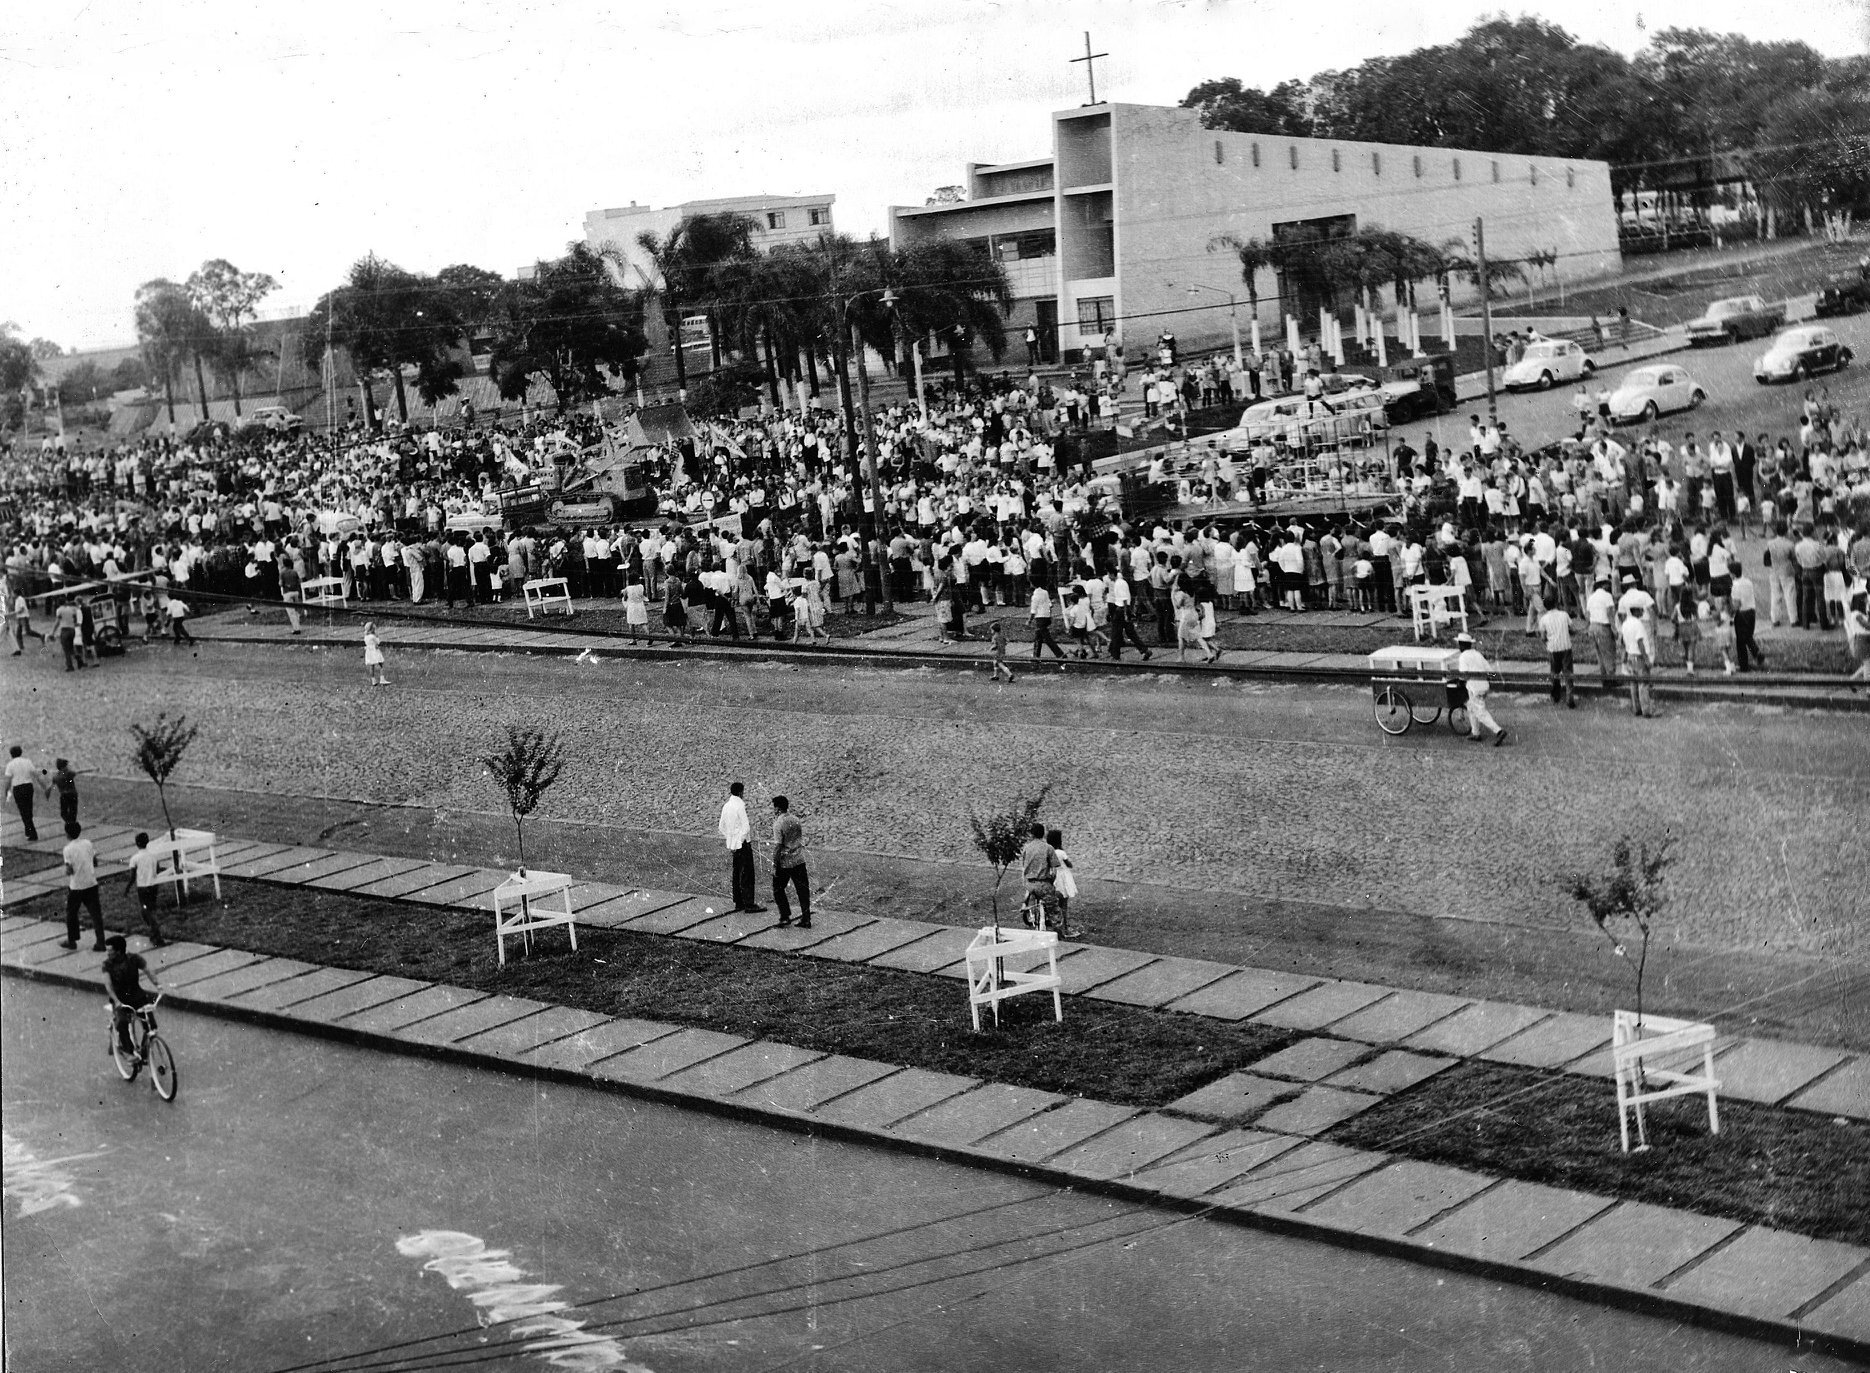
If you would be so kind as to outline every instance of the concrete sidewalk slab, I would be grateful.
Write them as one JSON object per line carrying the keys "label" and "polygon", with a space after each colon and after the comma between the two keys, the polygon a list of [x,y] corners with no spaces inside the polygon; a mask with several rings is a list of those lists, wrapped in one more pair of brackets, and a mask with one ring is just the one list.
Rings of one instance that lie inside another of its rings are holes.
{"label": "concrete sidewalk slab", "polygon": [[25,919],[25,926],[11,930],[0,936],[0,956],[9,956],[17,950],[23,950],[40,944],[59,941],[64,935],[63,927],[48,920]]}
{"label": "concrete sidewalk slab", "polygon": [[866,960],[866,966],[894,968],[900,970],[925,973],[936,973],[959,964],[963,961],[968,944],[974,938],[976,931],[961,927],[940,926],[924,937]]}
{"label": "concrete sidewalk slab", "polygon": [[1870,1118],[1870,1058],[1857,1058],[1836,1069],[1790,1099],[1786,1104],[1807,1110],[1859,1118]]}
{"label": "concrete sidewalk slab", "polygon": [[416,1042],[461,1047],[459,1042],[494,1028],[543,1012],[548,1004],[527,998],[496,994],[407,1025],[397,1031],[399,1037]]}
{"label": "concrete sidewalk slab", "polygon": [[296,960],[267,957],[189,984],[187,994],[188,999],[228,1001],[259,988],[302,974],[313,966]]}
{"label": "concrete sidewalk slab", "polygon": [[1295,1084],[1256,1076],[1253,1072],[1240,1071],[1229,1074],[1170,1103],[1162,1109],[1216,1120],[1229,1124],[1239,1124],[1255,1116],[1278,1101],[1296,1095],[1299,1089]]}
{"label": "concrete sidewalk slab", "polygon": [[1389,1050],[1370,1061],[1344,1070],[1327,1078],[1325,1085],[1385,1095],[1403,1091],[1453,1066],[1459,1060],[1441,1056],[1419,1054],[1403,1050]]}
{"label": "concrete sidewalk slab", "polygon": [[1410,1037],[1449,1017],[1472,1003],[1471,999],[1409,990],[1398,990],[1394,994],[1327,1026],[1330,1033],[1373,1043],[1389,1043]]}
{"label": "concrete sidewalk slab", "polygon": [[640,1046],[590,1065],[587,1071],[600,1078],[641,1083],[653,1083],[687,1068],[751,1043],[746,1038],[726,1033],[696,1029],[678,1029],[675,1034],[659,1037]]}
{"label": "concrete sidewalk slab", "polygon": [[91,949],[88,935],[73,949],[63,948],[64,931],[55,928],[53,937],[7,947],[4,956],[7,963],[24,968],[39,968],[77,954],[85,954],[93,963],[101,961],[101,955]]}
{"label": "concrete sidewalk slab", "polygon": [[678,1026],[631,1018],[606,1018],[600,1022],[520,1053],[520,1060],[537,1066],[572,1071],[581,1071],[592,1064],[677,1033]]}
{"label": "concrete sidewalk slab", "polygon": [[933,933],[933,928],[925,922],[901,920],[885,917],[872,920],[812,945],[812,956],[852,963],[861,963]]}
{"label": "concrete sidewalk slab", "polygon": [[274,980],[250,990],[230,995],[230,1002],[256,1011],[282,1012],[301,1003],[356,984],[372,980],[372,975],[360,971],[303,964],[304,972]]}
{"label": "concrete sidewalk slab", "polygon": [[346,1028],[377,1034],[395,1034],[402,1037],[409,1027],[447,1012],[488,999],[486,993],[444,984],[435,984],[356,1012],[343,1019]]}
{"label": "concrete sidewalk slab", "polygon": [[142,950],[142,955],[150,970],[160,980],[166,980],[174,970],[202,958],[227,952],[219,947],[187,940],[172,940],[165,945]]}
{"label": "concrete sidewalk slab", "polygon": [[797,925],[782,927],[775,925],[742,941],[738,947],[757,948],[779,952],[814,952],[828,941],[874,922],[871,917],[836,911],[814,912],[813,926],[801,930]]}
{"label": "concrete sidewalk slab", "polygon": [[887,1127],[889,1133],[926,1143],[956,1146],[970,1145],[1015,1124],[1061,1105],[1070,1098],[1046,1091],[990,1082],[962,1095],[944,1101]]}
{"label": "concrete sidewalk slab", "polygon": [[779,1075],[754,1083],[737,1094],[738,1099],[758,1108],[805,1114],[834,1098],[859,1089],[896,1071],[892,1065],[831,1053],[812,1060]]}
{"label": "concrete sidewalk slab", "polygon": [[680,938],[724,944],[733,944],[776,925],[777,915],[770,911],[753,913],[729,911],[680,931]]}
{"label": "concrete sidewalk slab", "polygon": [[1371,1051],[1369,1045],[1352,1041],[1320,1037],[1308,1037],[1251,1064],[1251,1071],[1258,1075],[1293,1079],[1302,1082],[1316,1082],[1342,1070]]}
{"label": "concrete sidewalk slab", "polygon": [[46,949],[47,945],[38,945],[6,960],[12,966],[33,969],[35,973],[58,977],[73,977],[102,986],[101,966],[103,955],[82,941],[76,949],[66,950],[55,941],[50,947],[49,954],[41,955],[40,951]]}
{"label": "concrete sidewalk slab", "polygon": [[347,983],[333,990],[293,1003],[289,1009],[293,1018],[324,1023],[330,1023],[379,1005],[407,997],[431,985],[427,982],[405,978],[379,975]]}
{"label": "concrete sidewalk slab", "polygon": [[1232,1129],[1208,1136],[1135,1172],[1132,1182],[1147,1189],[1185,1198],[1199,1197],[1223,1187],[1303,1144],[1302,1140],[1252,1129]]}
{"label": "concrete sidewalk slab", "polygon": [[1262,1128],[1300,1135],[1317,1135],[1379,1103],[1383,1098],[1373,1095],[1330,1087],[1311,1086],[1303,1089],[1297,1097],[1273,1106],[1257,1122]]}
{"label": "concrete sidewalk slab", "polygon": [[265,876],[268,881],[289,882],[301,885],[311,885],[319,878],[352,872],[382,861],[366,853],[337,851],[323,859],[295,865],[286,869],[270,872]]}
{"label": "concrete sidewalk slab", "polygon": [[1648,1291],[1671,1274],[1743,1228],[1739,1222],[1676,1211],[1642,1202],[1624,1200],[1551,1248],[1527,1260],[1535,1269]]}
{"label": "concrete sidewalk slab", "polygon": [[1359,982],[1336,981],[1328,982],[1247,1017],[1255,1022],[1300,1031],[1314,1031],[1354,1013],[1391,994],[1392,989]]}
{"label": "concrete sidewalk slab", "polygon": [[400,901],[413,893],[473,874],[479,870],[466,865],[428,862],[397,875],[368,882],[352,890],[351,894]]}
{"label": "concrete sidewalk slab", "polygon": [[1753,1227],[1703,1262],[1664,1285],[1667,1293],[1707,1306],[1775,1320],[1789,1318],[1870,1259],[1870,1252],[1852,1245],[1809,1238],[1763,1227]]}
{"label": "concrete sidewalk slab", "polygon": [[674,1073],[660,1080],[659,1085],[717,1098],[732,1096],[762,1082],[810,1064],[824,1056],[819,1052],[769,1040],[753,1042]]}
{"label": "concrete sidewalk slab", "polygon": [[1609,1209],[1615,1203],[1610,1198],[1509,1179],[1492,1191],[1479,1196],[1411,1236],[1429,1247],[1505,1262],[1518,1262]]}
{"label": "concrete sidewalk slab", "polygon": [[567,892],[574,915],[580,914],[585,910],[629,895],[637,889],[603,882],[578,881]]}
{"label": "concrete sidewalk slab", "polygon": [[1307,1219],[1360,1233],[1384,1235],[1398,1238],[1453,1209],[1494,1185],[1498,1179],[1439,1164],[1402,1158],[1303,1209]]}
{"label": "concrete sidewalk slab", "polygon": [[820,1120],[861,1128],[881,1130],[896,1122],[979,1085],[979,1079],[914,1068],[903,1069],[827,1102],[812,1112]]}
{"label": "concrete sidewalk slab", "polygon": [[1445,1019],[1436,1022],[1401,1041],[1406,1048],[1465,1057],[1474,1056],[1545,1019],[1552,1013],[1544,1009],[1510,1003],[1483,1001],[1472,1003]]}
{"label": "concrete sidewalk slab", "polygon": [[465,908],[479,907],[490,913],[489,894],[509,877],[506,871],[494,869],[477,869],[457,878],[407,893],[397,899],[429,906]]}
{"label": "concrete sidewalk slab", "polygon": [[1779,1041],[1748,1039],[1715,1056],[1714,1070],[1721,1083],[1721,1095],[1770,1104],[1782,1103],[1852,1056],[1848,1052]]}
{"label": "concrete sidewalk slab", "polygon": [[1164,956],[1133,972],[1097,986],[1087,994],[1097,999],[1146,1008],[1158,1007],[1183,997],[1198,989],[1217,982],[1236,970],[1233,966],[1203,960]]}
{"label": "concrete sidewalk slab", "polygon": [[188,987],[191,996],[195,984],[261,961],[263,956],[245,951],[223,948],[189,960],[171,970],[159,975],[164,986],[180,990]]}
{"label": "concrete sidewalk slab", "polygon": [[1075,1147],[1139,1114],[1136,1109],[1085,1098],[1068,1098],[1063,1106],[1042,1112],[979,1141],[977,1146],[1019,1162],[1040,1162],[1067,1149]]}
{"label": "concrete sidewalk slab", "polygon": [[222,868],[222,876],[235,876],[231,869],[236,866],[242,866],[287,852],[295,846],[261,841],[243,841],[237,844],[222,846],[217,844],[217,860]]}
{"label": "concrete sidewalk slab", "polygon": [[[275,873],[285,872],[296,866],[305,865],[331,857],[334,851],[328,849],[293,846],[273,853],[239,861],[223,868],[222,876],[247,880],[270,877]],[[290,876],[281,880],[291,881]]]}
{"label": "concrete sidewalk slab", "polygon": [[1805,1315],[1800,1324],[1805,1328],[1870,1345],[1870,1271],[1866,1271]]}
{"label": "concrete sidewalk slab", "polygon": [[574,889],[574,909],[580,923],[607,928],[619,928],[642,916],[680,904],[692,898],[688,894],[637,889],[625,892],[610,899],[579,908],[576,902]]}
{"label": "concrete sidewalk slab", "polygon": [[1165,1005],[1164,1009],[1230,1021],[1243,1020],[1319,985],[1320,979],[1305,976],[1251,968],[1245,968]]}
{"label": "concrete sidewalk slab", "polygon": [[1533,1025],[1527,1029],[1482,1051],[1476,1057],[1491,1061],[1543,1068],[1555,1068],[1577,1060],[1608,1043],[1610,1039],[1610,1019],[1604,1016],[1588,1016],[1571,1013],[1557,1013]]}
{"label": "concrete sidewalk slab", "polygon": [[633,933],[674,936],[723,914],[727,903],[715,898],[691,897],[677,903],[635,916],[626,923],[613,926]]}
{"label": "concrete sidewalk slab", "polygon": [[1080,995],[1092,993],[1098,988],[1145,968],[1158,960],[1154,955],[1103,946],[1076,945],[1067,953],[1060,953],[1058,969],[1066,994]]}
{"label": "concrete sidewalk slab", "polygon": [[592,1011],[554,1005],[538,1013],[509,1021],[460,1040],[456,1048],[516,1059],[533,1050],[606,1022],[611,1018]]}
{"label": "concrete sidewalk slab", "polygon": [[1316,1141],[1296,1141],[1282,1135],[1274,1137],[1297,1147],[1281,1151],[1212,1198],[1219,1204],[1257,1212],[1284,1214],[1294,1213],[1387,1164],[1392,1156]]}
{"label": "concrete sidewalk slab", "polygon": [[1161,1158],[1184,1151],[1198,1141],[1216,1133],[1213,1126],[1150,1112],[1138,1115],[1051,1158],[1051,1166],[1073,1174],[1100,1179],[1128,1179]]}
{"label": "concrete sidewalk slab", "polygon": [[428,865],[424,860],[416,859],[379,857],[359,866],[310,878],[307,884],[321,889],[342,892],[349,892],[368,884],[415,871]]}

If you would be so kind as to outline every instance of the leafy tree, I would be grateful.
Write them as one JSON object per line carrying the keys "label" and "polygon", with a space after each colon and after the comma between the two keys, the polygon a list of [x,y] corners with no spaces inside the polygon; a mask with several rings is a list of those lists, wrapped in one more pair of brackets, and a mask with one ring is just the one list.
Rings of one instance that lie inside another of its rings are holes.
{"label": "leafy tree", "polygon": [[270,274],[242,272],[225,259],[213,259],[205,263],[183,283],[192,303],[210,320],[218,336],[210,352],[210,360],[231,388],[236,417],[241,413],[240,375],[259,353],[246,334],[246,325],[253,319],[258,302],[277,288],[277,282]]}
{"label": "leafy tree", "polygon": [[535,809],[544,795],[559,778],[564,762],[562,739],[556,732],[549,733],[536,727],[510,723],[505,727],[503,747],[479,758],[488,773],[505,794],[514,820],[519,851],[519,875],[526,875],[523,822]]}
{"label": "leafy tree", "polygon": [[632,382],[647,342],[643,332],[641,299],[615,282],[606,259],[582,243],[573,243],[563,258],[538,262],[531,278],[505,283],[494,311],[490,371],[502,398],[515,401],[525,396],[531,378],[538,376],[552,389],[558,409],[610,393],[606,377]]}
{"label": "leafy tree", "polygon": [[170,716],[160,711],[152,724],[133,723],[128,727],[135,743],[133,762],[156,784],[170,838],[175,839],[176,829],[166,802],[166,785],[199,732],[198,727],[189,723],[185,715]]}
{"label": "leafy tree", "polygon": [[1562,878],[1567,893],[1584,905],[1596,927],[1604,934],[1618,957],[1627,958],[1626,942],[1610,930],[1613,922],[1628,921],[1640,941],[1634,971],[1637,1021],[1640,1027],[1644,1010],[1644,977],[1655,923],[1666,901],[1666,872],[1673,860],[1674,836],[1666,834],[1656,844],[1634,841],[1627,835],[1620,836],[1614,845],[1608,873],[1571,873]]}
{"label": "leafy tree", "polygon": [[35,360],[43,361],[57,358],[64,355],[64,349],[54,341],[41,337],[36,337],[28,344]]}
{"label": "leafy tree", "polygon": [[470,335],[485,333],[495,312],[505,280],[496,273],[469,264],[456,264],[445,267],[435,274],[434,282],[437,288],[445,293],[452,309]]}
{"label": "leafy tree", "polygon": [[16,393],[30,386],[40,373],[39,364],[28,343],[8,332],[0,331],[0,392]]}
{"label": "leafy tree", "polygon": [[1311,137],[1314,130],[1307,110],[1307,91],[1298,81],[1283,82],[1268,91],[1244,87],[1237,77],[1202,82],[1190,90],[1180,104],[1199,111],[1205,128],[1274,136]]}
{"label": "leafy tree", "polygon": [[715,367],[720,364],[717,312],[731,294],[728,269],[753,257],[752,236],[755,227],[752,219],[733,213],[695,215],[681,221],[663,237],[646,231],[637,236],[638,246],[653,263],[656,275],[644,283],[660,304],[674,354],[677,386],[687,387],[686,364],[681,336],[681,320],[685,314],[699,309],[709,315]]}
{"label": "leafy tree", "polygon": [[394,387],[399,418],[407,423],[408,408],[404,368],[414,369],[417,391],[431,406],[454,392],[466,370],[457,354],[469,330],[460,307],[481,311],[478,295],[491,289],[480,279],[463,277],[467,272],[491,279],[492,275],[473,268],[451,268],[453,283],[409,272],[370,253],[352,265],[346,284],[321,298],[311,315],[301,342],[306,363],[321,368],[327,341],[346,350],[354,371],[364,384],[366,407],[375,412],[370,378],[382,376]]}
{"label": "leafy tree", "polygon": [[191,301],[184,287],[172,281],[160,278],[141,284],[135,296],[135,322],[142,356],[152,376],[159,378],[163,385],[170,423],[175,424],[174,384],[186,360],[194,360],[203,419],[207,414],[207,394],[201,370],[201,355],[212,326]]}
{"label": "leafy tree", "polygon": [[[956,240],[938,240],[911,246],[883,259],[883,273],[896,295],[896,317],[910,339],[932,334],[953,339],[954,370],[959,381],[970,343],[982,344],[996,363],[1004,356],[1007,339],[1005,321],[1013,305],[1013,294],[1003,265],[980,245]],[[883,309],[880,293],[869,299],[862,325],[866,340],[888,355],[895,356],[889,313]]]}
{"label": "leafy tree", "polygon": [[983,817],[969,809],[969,821],[974,845],[994,871],[994,886],[992,890],[992,916],[996,942],[999,936],[998,888],[1007,870],[1020,859],[1022,849],[1030,837],[1030,829],[1051,789],[1049,783],[1033,797],[1017,796],[1007,808]]}
{"label": "leafy tree", "polygon": [[964,186],[955,184],[938,187],[925,201],[925,205],[931,206],[963,203],[966,199],[966,191]]}

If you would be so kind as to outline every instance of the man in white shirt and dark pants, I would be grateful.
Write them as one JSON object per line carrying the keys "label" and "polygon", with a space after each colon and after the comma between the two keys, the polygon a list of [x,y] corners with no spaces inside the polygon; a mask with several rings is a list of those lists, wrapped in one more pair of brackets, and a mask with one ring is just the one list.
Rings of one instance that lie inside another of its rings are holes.
{"label": "man in white shirt and dark pants", "polygon": [[1470,636],[1464,633],[1455,637],[1459,654],[1456,670],[1464,680],[1468,696],[1466,707],[1470,724],[1469,742],[1482,742],[1489,733],[1495,748],[1506,743],[1506,733],[1493,718],[1486,701],[1490,688],[1489,676],[1491,667]]}
{"label": "man in white shirt and dark pants", "polygon": [[738,781],[730,785],[730,794],[722,808],[719,823],[719,831],[731,856],[731,881],[735,912],[759,913],[765,909],[756,903],[755,868],[750,821],[744,802],[744,785]]}

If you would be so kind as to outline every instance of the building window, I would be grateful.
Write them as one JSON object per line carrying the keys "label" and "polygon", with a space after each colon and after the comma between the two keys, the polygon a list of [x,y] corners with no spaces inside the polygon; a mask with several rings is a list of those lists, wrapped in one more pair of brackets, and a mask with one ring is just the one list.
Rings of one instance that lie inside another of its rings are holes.
{"label": "building window", "polygon": [[1457,157],[1452,160],[1453,179],[1460,182],[1462,175],[1461,160]]}
{"label": "building window", "polygon": [[1100,335],[1109,329],[1113,329],[1116,323],[1113,297],[1094,297],[1078,299],[1078,326],[1080,334],[1087,335],[1093,334]]}
{"label": "building window", "polygon": [[828,226],[831,222],[830,211],[826,208],[815,208],[808,211],[808,220],[810,225],[814,227],[821,227]]}
{"label": "building window", "polygon": [[781,211],[768,211],[765,216],[767,228],[771,230],[779,230],[785,228],[785,213]]}
{"label": "building window", "polygon": [[1214,159],[1217,165],[1222,165],[1224,162],[1223,141],[1216,139],[1213,145]]}
{"label": "building window", "polygon": [[1575,189],[1575,169],[1568,167],[1566,170],[1566,182],[1568,189]]}
{"label": "building window", "polygon": [[1413,170],[1414,174],[1418,179],[1423,175],[1423,167],[1421,155],[1417,154],[1413,156]]}
{"label": "building window", "polygon": [[1530,184],[1534,186],[1538,185],[1538,172],[1536,164],[1529,164],[1529,174]]}
{"label": "building window", "polygon": [[1500,165],[1496,159],[1491,164],[1491,178],[1494,183],[1498,183],[1501,179],[1500,174]]}
{"label": "building window", "polygon": [[1261,164],[1260,146],[1257,142],[1251,143],[1251,163],[1253,167],[1258,168]]}
{"label": "building window", "polygon": [[1299,156],[1296,144],[1289,145],[1289,162],[1292,169],[1296,170],[1299,165]]}
{"label": "building window", "polygon": [[1338,149],[1334,148],[1331,155],[1332,164],[1332,168],[1335,174],[1341,171],[1340,153]]}
{"label": "building window", "polygon": [[1371,155],[1373,175],[1381,177],[1382,172],[1381,153],[1373,151]]}

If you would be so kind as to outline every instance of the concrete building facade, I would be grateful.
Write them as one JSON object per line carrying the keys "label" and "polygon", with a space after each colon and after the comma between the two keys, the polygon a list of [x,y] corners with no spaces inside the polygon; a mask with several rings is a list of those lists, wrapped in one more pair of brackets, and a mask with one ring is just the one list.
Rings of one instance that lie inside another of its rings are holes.
{"label": "concrete building facade", "polygon": [[[1479,151],[1229,133],[1203,128],[1197,112],[1177,107],[1101,104],[1053,114],[1051,155],[1015,163],[968,167],[966,202],[890,209],[891,238],[901,246],[940,236],[981,242],[1008,267],[1017,301],[1011,326],[1016,336],[1033,323],[1050,353],[1071,361],[1112,327],[1135,351],[1167,327],[1187,347],[1216,346],[1230,337],[1230,293],[1235,297],[1242,336],[1249,334],[1247,293],[1235,255],[1209,246],[1221,234],[1268,240],[1302,230],[1334,234],[1376,226],[1437,244],[1472,239],[1475,218],[1483,219],[1489,257],[1509,260],[1551,251],[1565,281],[1601,278],[1621,269],[1608,163],[1510,156]],[[1256,279],[1262,328],[1277,336],[1284,307],[1315,331],[1318,305],[1267,269]],[[1452,295],[1457,307],[1476,293],[1457,281]]]}

